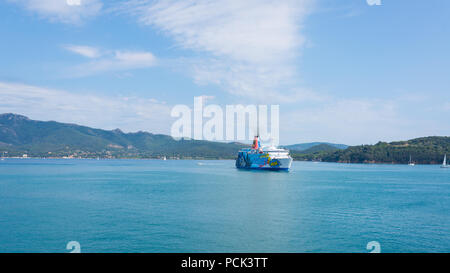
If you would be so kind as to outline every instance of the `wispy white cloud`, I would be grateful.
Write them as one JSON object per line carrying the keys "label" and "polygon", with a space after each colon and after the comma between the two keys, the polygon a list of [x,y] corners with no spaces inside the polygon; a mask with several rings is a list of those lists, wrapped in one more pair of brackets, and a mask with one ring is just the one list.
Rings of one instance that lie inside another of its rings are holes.
{"label": "wispy white cloud", "polygon": [[143,68],[147,68],[157,64],[157,59],[151,52],[143,51],[115,50],[102,50],[94,47],[79,45],[64,46],[64,48],[77,54],[93,59],[89,62],[80,64],[70,68],[67,76],[72,77],[82,77],[100,73],[110,71],[124,71]]}
{"label": "wispy white cloud", "polygon": [[446,104],[445,102],[442,108],[446,111],[450,111],[450,102],[446,102]]}
{"label": "wispy white cloud", "polygon": [[156,59],[152,53],[148,52],[119,51],[115,51],[115,59],[119,62],[126,64],[129,66],[144,67],[153,65],[156,63]]}
{"label": "wispy white cloud", "polygon": [[15,83],[10,83],[0,82],[0,113],[7,113],[11,112],[28,116],[33,119],[46,120],[54,120],[64,122],[80,124],[93,127],[109,129],[119,128],[125,131],[138,131],[143,130],[151,132],[164,133],[169,133],[171,120],[170,113],[170,106],[164,103],[152,98],[147,99],[134,97],[125,97],[121,96],[111,97],[98,96],[90,94],[80,94],[66,91]]}
{"label": "wispy white cloud", "polygon": [[209,1],[205,0],[167,1],[157,1],[133,0],[121,5],[121,11],[137,16],[142,23],[159,29],[174,39],[179,47],[202,53],[204,55],[186,63],[192,66],[191,73],[197,83],[202,84],[218,84],[230,93],[257,98],[262,98],[266,97],[277,98],[276,94],[295,94],[297,90],[289,90],[294,86],[298,78],[296,63],[302,49],[305,45],[306,38],[302,34],[302,24],[310,10],[314,0],[289,0],[285,1],[269,0],[255,0],[243,1],[239,0]]}
{"label": "wispy white cloud", "polygon": [[391,103],[379,102],[362,99],[331,99],[320,104],[303,107],[292,111],[282,113],[281,119],[282,137],[284,136],[286,140],[292,143],[315,141],[326,141],[339,142],[347,144],[361,144],[362,140],[368,141],[384,139],[386,135],[386,131],[390,131],[389,137],[393,137],[397,132],[399,120],[395,109],[395,105]]}
{"label": "wispy white cloud", "polygon": [[101,56],[100,50],[94,47],[89,46],[77,45],[67,45],[63,47],[72,52],[88,58],[97,58]]}
{"label": "wispy white cloud", "polygon": [[[424,101],[413,103],[400,97],[389,99],[372,99],[364,98],[342,99],[329,97],[312,104],[308,104],[301,108],[289,109],[281,108],[280,125],[282,143],[297,143],[313,141],[324,141],[339,142],[352,145],[363,144],[373,144],[379,141],[388,141],[408,139],[430,135],[450,135],[450,128],[445,119],[432,119],[426,111],[433,111],[436,117],[445,116],[448,112],[447,103],[442,109],[442,102]],[[63,122],[75,123],[98,128],[111,129],[119,128],[125,131],[138,131],[143,130],[158,133],[169,133],[171,125],[174,119],[170,117],[171,106],[154,98],[143,98],[120,96],[102,96],[89,93],[77,93],[36,86],[14,83],[0,82],[0,113],[15,113],[22,114],[34,119],[45,120],[55,120]],[[212,96],[205,96],[206,100],[213,100]],[[416,110],[408,112],[404,108]],[[428,107],[423,107],[425,103]]]}
{"label": "wispy white cloud", "polygon": [[444,120],[431,117],[428,108],[433,108],[434,115],[438,116],[444,114],[444,109],[438,109],[440,104],[435,101],[423,100],[414,102],[406,98],[400,96],[387,99],[354,98],[348,99],[330,97],[316,104],[304,106],[290,111],[282,111],[280,119],[281,138],[290,143],[296,143],[314,141],[327,141],[344,143],[349,145],[368,144],[374,144],[379,141],[405,140],[419,137],[437,135],[450,135],[450,128]]}
{"label": "wispy white cloud", "polygon": [[103,5],[101,0],[80,0],[79,3],[73,0],[7,0],[7,1],[19,4],[28,10],[42,17],[51,21],[73,24],[79,24],[88,18],[98,15],[101,10]]}

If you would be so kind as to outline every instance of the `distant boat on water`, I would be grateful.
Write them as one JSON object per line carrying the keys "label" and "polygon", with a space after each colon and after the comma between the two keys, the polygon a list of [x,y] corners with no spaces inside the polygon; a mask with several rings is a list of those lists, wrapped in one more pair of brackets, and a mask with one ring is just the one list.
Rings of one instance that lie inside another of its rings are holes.
{"label": "distant boat on water", "polygon": [[415,166],[415,163],[412,161],[411,154],[410,157],[408,165],[411,166]]}
{"label": "distant boat on water", "polygon": [[163,156],[162,160],[164,161],[167,160],[166,156]]}
{"label": "distant boat on water", "polygon": [[442,163],[441,168],[450,168],[450,165],[447,165],[446,153],[444,157],[443,164]]}

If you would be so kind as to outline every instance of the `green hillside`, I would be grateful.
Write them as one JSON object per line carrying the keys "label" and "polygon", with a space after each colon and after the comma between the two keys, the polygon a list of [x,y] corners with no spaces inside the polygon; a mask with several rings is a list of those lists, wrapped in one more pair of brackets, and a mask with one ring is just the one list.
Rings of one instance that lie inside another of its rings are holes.
{"label": "green hillside", "polygon": [[324,142],[312,142],[308,143],[305,143],[297,144],[282,146],[283,147],[290,150],[291,151],[303,151],[301,152],[308,150],[317,146],[322,146],[322,148],[325,147],[324,145],[330,146],[337,149],[345,149],[350,146],[343,144],[339,144]]}
{"label": "green hillside", "polygon": [[411,155],[412,161],[418,164],[441,164],[445,153],[450,155],[450,137],[443,137],[433,136],[414,139],[406,141],[401,141],[388,143],[384,142],[380,142],[374,145],[368,145],[352,146],[344,150],[328,151],[320,151],[309,153],[297,153],[293,154],[294,159],[299,160],[316,160],[330,162],[361,163],[384,163],[407,164]]}
{"label": "green hillside", "polygon": [[[0,119],[0,154],[5,151],[8,157],[22,156],[24,153],[31,157],[48,157],[115,158],[156,158],[164,156],[172,158],[234,159],[239,149],[246,146],[239,143],[224,143],[183,139],[178,141],[167,135],[153,134],[145,132],[125,133],[118,129],[109,131],[71,124],[60,123],[52,121],[47,122],[31,120],[24,116],[12,114],[1,114]],[[298,144],[294,148],[302,150],[290,150],[294,160],[314,160],[330,162],[363,163],[390,163],[407,164],[410,154],[414,163],[423,164],[441,164],[445,153],[450,154],[450,137],[439,137],[435,136],[388,143],[380,142],[375,145],[368,145],[352,146],[342,150],[340,145],[319,142]]]}
{"label": "green hillside", "polygon": [[183,139],[178,141],[169,136],[144,132],[130,133],[125,133],[117,129],[112,131],[97,129],[71,124],[60,123],[52,121],[47,122],[31,120],[23,116],[12,114],[1,114],[0,119],[0,152],[6,151],[8,156],[21,156],[25,154],[32,157],[72,157],[92,158],[96,157],[109,158],[154,158],[163,156],[185,158],[235,158],[238,150],[245,145],[237,143],[224,143]]}
{"label": "green hillside", "polygon": [[311,147],[305,150],[300,151],[299,153],[306,154],[316,153],[321,152],[330,152],[334,151],[341,150],[340,148],[336,148],[336,147],[329,144],[322,143]]}

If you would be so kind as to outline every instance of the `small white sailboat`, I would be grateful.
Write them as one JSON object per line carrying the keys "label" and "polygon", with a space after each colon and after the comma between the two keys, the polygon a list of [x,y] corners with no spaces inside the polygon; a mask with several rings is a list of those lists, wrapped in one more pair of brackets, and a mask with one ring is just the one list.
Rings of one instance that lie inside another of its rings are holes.
{"label": "small white sailboat", "polygon": [[442,163],[441,168],[450,168],[450,165],[447,165],[446,153],[444,157],[443,164]]}
{"label": "small white sailboat", "polygon": [[163,156],[162,160],[165,161],[167,160],[166,156]]}
{"label": "small white sailboat", "polygon": [[2,156],[0,160],[3,161],[5,160],[5,156],[4,158],[5,152],[4,153],[3,151]]}
{"label": "small white sailboat", "polygon": [[413,161],[412,163],[411,154],[410,157],[408,165],[411,166],[415,166],[415,164]]}

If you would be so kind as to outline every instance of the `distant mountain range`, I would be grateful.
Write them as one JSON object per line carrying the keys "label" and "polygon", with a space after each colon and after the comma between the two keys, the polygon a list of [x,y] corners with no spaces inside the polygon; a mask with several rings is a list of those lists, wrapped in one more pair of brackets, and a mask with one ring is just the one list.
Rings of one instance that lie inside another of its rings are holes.
{"label": "distant mountain range", "polygon": [[237,143],[225,143],[184,139],[174,140],[171,136],[144,132],[130,133],[125,133],[118,129],[110,131],[51,121],[46,122],[31,120],[24,116],[13,114],[1,114],[0,119],[0,152],[7,151],[7,157],[22,156],[26,154],[31,157],[70,157],[93,158],[99,157],[104,158],[156,158],[164,156],[175,158],[203,158],[208,159],[235,158],[238,150],[248,145]]}
{"label": "distant mountain range", "polygon": [[[316,147],[317,151],[322,150],[320,151],[330,150],[341,149],[345,149],[349,147],[348,145],[342,144],[337,144],[325,142],[313,142],[309,143],[306,143],[289,145],[281,146],[292,151],[305,151],[313,148]],[[321,148],[317,148],[318,145]]]}
{"label": "distant mountain range", "polygon": [[[114,130],[102,130],[74,124],[69,124],[52,121],[38,121],[16,114],[0,114],[0,156],[5,152],[7,157],[21,157],[25,154],[30,157],[109,158],[159,158],[165,156],[169,158],[222,159],[234,159],[239,149],[250,146],[240,143],[228,143],[183,139],[177,141],[170,136],[145,132],[125,133],[118,129]],[[450,137],[426,137],[405,141],[401,141],[388,143],[380,142],[375,145],[350,146],[323,142],[315,142],[283,146],[291,151],[293,158],[299,160],[357,163],[395,163],[406,164],[411,156],[414,162],[421,164],[440,164],[446,152],[450,156]]]}

